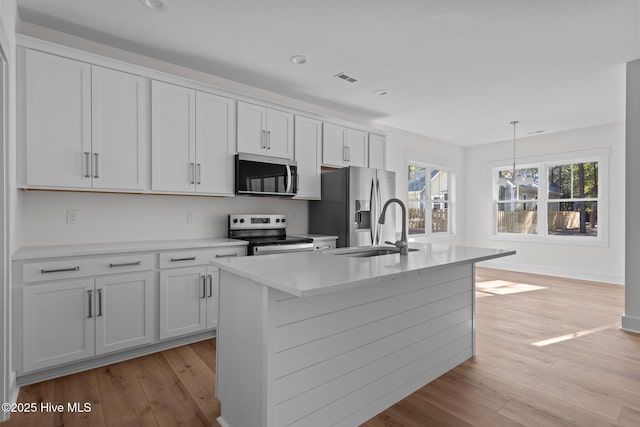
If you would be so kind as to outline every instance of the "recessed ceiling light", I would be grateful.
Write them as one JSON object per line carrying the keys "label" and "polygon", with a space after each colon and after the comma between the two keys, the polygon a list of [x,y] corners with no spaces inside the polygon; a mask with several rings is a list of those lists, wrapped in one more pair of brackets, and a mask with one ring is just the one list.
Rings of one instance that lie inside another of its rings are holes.
{"label": "recessed ceiling light", "polygon": [[305,56],[301,55],[295,55],[291,57],[290,58],[290,62],[300,65],[305,63],[307,62],[307,58]]}
{"label": "recessed ceiling light", "polygon": [[388,94],[388,91],[385,89],[380,89],[375,91],[374,90],[374,94],[382,96]]}
{"label": "recessed ceiling light", "polygon": [[168,9],[168,5],[167,0],[140,0],[141,4],[150,9],[155,11],[162,12],[167,11]]}

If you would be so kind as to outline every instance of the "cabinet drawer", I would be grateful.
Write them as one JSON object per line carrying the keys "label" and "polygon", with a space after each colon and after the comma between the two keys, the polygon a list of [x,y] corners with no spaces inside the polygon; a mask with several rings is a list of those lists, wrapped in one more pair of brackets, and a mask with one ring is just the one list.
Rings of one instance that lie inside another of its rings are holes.
{"label": "cabinet drawer", "polygon": [[138,271],[150,270],[154,268],[154,254],[149,254],[139,255],[135,254],[114,256],[76,259],[78,258],[73,258],[50,261],[27,263],[23,264],[23,283],[29,283],[92,276],[108,274],[113,274]]}
{"label": "cabinet drawer", "polygon": [[332,249],[336,248],[336,240],[314,240],[314,250],[321,250]]}
{"label": "cabinet drawer", "polygon": [[224,247],[199,250],[190,250],[160,253],[160,268],[167,268],[189,266],[209,264],[213,259],[231,256],[242,256],[246,254],[246,247],[242,246],[231,246],[229,247]]}

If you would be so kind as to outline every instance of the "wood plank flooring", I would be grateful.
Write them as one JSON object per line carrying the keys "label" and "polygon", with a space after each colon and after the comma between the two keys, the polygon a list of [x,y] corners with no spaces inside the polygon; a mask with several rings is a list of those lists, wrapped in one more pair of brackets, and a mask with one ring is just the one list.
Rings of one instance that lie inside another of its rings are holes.
{"label": "wood plank flooring", "polygon": [[[477,277],[477,356],[429,384],[365,423],[363,427],[488,426],[640,426],[640,336],[618,330],[624,306],[624,290],[621,286],[478,268]],[[209,340],[124,362],[24,387],[20,391],[19,402],[40,403],[90,402],[93,410],[86,413],[16,413],[2,426],[215,426],[221,408],[212,391],[215,380],[215,340]]]}

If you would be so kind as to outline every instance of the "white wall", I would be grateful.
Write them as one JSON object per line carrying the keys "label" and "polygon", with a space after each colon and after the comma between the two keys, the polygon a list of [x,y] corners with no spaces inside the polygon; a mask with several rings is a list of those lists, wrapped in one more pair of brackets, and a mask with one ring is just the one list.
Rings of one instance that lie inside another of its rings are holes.
{"label": "white wall", "polygon": [[[408,160],[420,161],[431,164],[444,166],[449,165],[453,168],[455,179],[453,199],[454,203],[454,212],[453,227],[455,232],[454,239],[447,242],[450,243],[462,242],[465,231],[464,214],[465,198],[464,177],[465,173],[464,166],[464,148],[402,130],[388,128],[389,134],[387,138],[386,151],[386,169],[396,171],[396,196],[406,204],[408,193]],[[397,230],[401,231],[401,219],[398,212],[397,217]]]}
{"label": "white wall", "polygon": [[640,107],[640,59],[627,64],[627,101],[626,105],[627,111],[626,132],[626,178],[628,183],[634,183],[627,186],[626,195],[626,250],[625,255],[626,259],[625,276],[625,312],[622,318],[622,329],[640,333],[640,264],[637,259],[640,252],[640,196],[640,170],[638,166],[640,158]]}
{"label": "white wall", "polygon": [[476,246],[516,249],[517,255],[489,262],[483,265],[530,272],[622,284],[624,279],[625,229],[624,225],[625,187],[625,129],[623,123],[619,123],[545,135],[517,139],[517,159],[596,148],[610,148],[609,181],[609,241],[606,247],[507,241],[493,239],[492,229],[493,200],[492,195],[493,181],[491,163],[503,159],[506,166],[512,164],[512,141],[508,141],[466,148],[466,174],[465,186],[467,195],[465,216],[466,224],[466,244]]}
{"label": "white wall", "polygon": [[[275,213],[286,214],[289,223],[287,231],[291,234],[307,232],[307,201],[270,198],[244,197],[227,198],[179,196],[114,194],[67,192],[23,191],[23,202],[24,246],[103,242],[226,237],[227,215],[233,213]],[[79,210],[79,224],[66,224],[66,210]],[[195,212],[193,223],[187,223],[187,211]]]}

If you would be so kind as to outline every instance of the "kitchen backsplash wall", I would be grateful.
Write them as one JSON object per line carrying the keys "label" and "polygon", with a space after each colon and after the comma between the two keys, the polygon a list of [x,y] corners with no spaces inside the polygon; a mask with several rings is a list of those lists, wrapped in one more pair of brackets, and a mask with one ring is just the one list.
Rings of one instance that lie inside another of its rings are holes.
{"label": "kitchen backsplash wall", "polygon": [[[246,197],[224,198],[181,196],[106,194],[71,192],[21,191],[23,234],[23,246],[30,246],[125,241],[205,238],[226,237],[227,215],[231,213],[279,213],[287,215],[289,233],[303,233],[307,231],[308,220],[307,216],[308,202],[300,200]],[[67,224],[67,210],[78,210],[78,224]],[[188,212],[192,212],[192,222],[188,223]]]}

